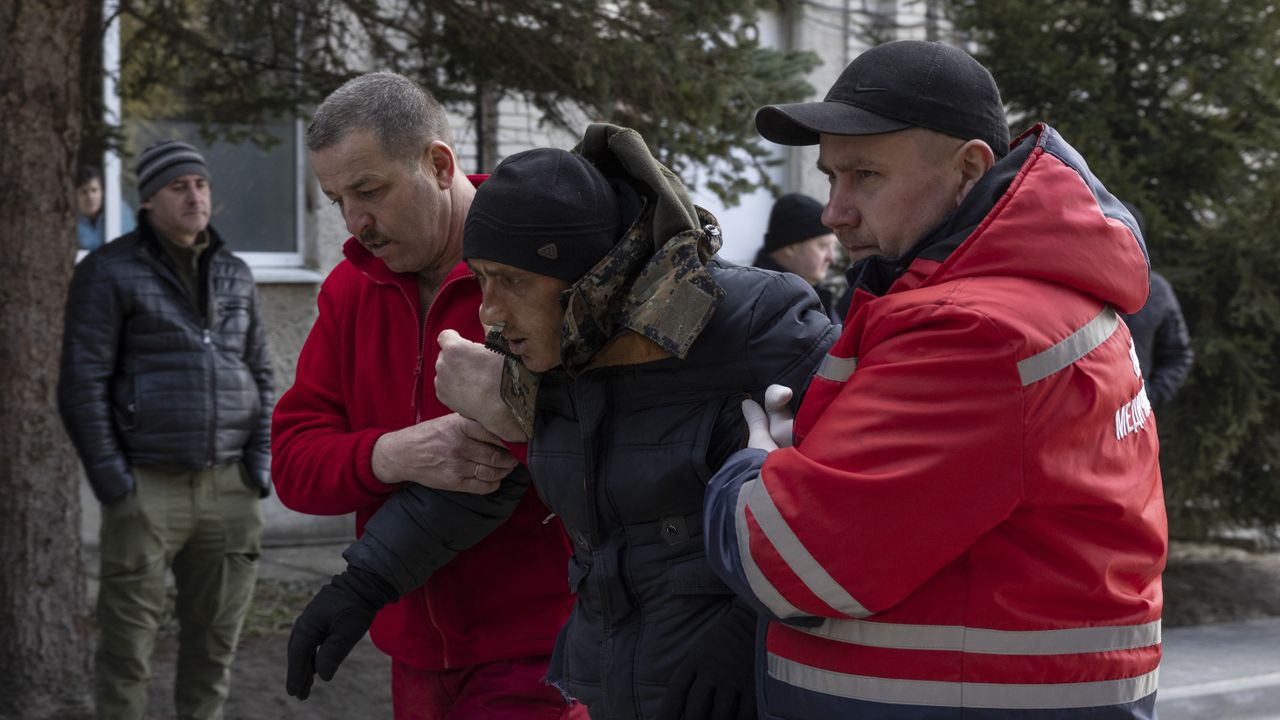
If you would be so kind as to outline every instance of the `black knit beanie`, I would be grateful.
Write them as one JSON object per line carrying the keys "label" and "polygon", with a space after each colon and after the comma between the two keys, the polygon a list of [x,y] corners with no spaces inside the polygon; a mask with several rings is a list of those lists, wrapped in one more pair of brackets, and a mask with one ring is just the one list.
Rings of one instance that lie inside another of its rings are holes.
{"label": "black knit beanie", "polygon": [[561,150],[541,147],[507,157],[478,188],[464,225],[463,258],[498,262],[572,283],[580,279],[612,249],[622,234],[617,198],[607,179],[584,157]]}
{"label": "black knit beanie", "polygon": [[790,193],[779,198],[772,208],[767,232],[764,239],[763,251],[767,253],[817,236],[829,234],[833,231],[822,224],[821,217],[824,206],[818,201],[806,195],[798,193]]}

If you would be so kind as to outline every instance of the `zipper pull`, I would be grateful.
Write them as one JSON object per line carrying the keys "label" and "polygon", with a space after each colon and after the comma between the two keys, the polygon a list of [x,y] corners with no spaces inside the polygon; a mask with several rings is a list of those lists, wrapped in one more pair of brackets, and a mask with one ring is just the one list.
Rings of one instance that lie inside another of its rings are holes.
{"label": "zipper pull", "polygon": [[410,408],[413,413],[415,425],[419,420],[417,413],[418,403],[418,396],[421,390],[422,371],[424,362],[424,356],[421,352],[417,358],[414,371],[414,381],[412,387],[411,401]]}
{"label": "zipper pull", "polygon": [[207,345],[211,344],[211,332],[209,328],[205,328],[203,331],[203,344]]}

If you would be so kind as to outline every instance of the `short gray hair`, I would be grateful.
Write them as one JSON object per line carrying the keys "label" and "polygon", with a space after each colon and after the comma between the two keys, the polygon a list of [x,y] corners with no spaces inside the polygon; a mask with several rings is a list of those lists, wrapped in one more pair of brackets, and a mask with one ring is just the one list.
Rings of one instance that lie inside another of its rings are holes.
{"label": "short gray hair", "polygon": [[320,151],[339,143],[354,131],[371,132],[389,157],[407,162],[415,161],[431,141],[440,140],[451,146],[453,142],[448,120],[440,103],[416,83],[401,75],[386,70],[361,75],[349,80],[328,96],[318,108],[306,132],[306,144],[310,151]]}

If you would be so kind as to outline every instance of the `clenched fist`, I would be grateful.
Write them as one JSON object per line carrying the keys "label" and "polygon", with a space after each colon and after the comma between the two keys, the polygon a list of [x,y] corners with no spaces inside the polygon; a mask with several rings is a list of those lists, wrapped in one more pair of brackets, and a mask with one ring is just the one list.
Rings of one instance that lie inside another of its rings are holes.
{"label": "clenched fist", "polygon": [[499,394],[503,361],[500,355],[462,337],[455,330],[443,330],[437,338],[440,348],[435,368],[435,388],[437,398],[455,412],[477,421],[494,434],[509,442],[523,442],[527,440],[516,419]]}

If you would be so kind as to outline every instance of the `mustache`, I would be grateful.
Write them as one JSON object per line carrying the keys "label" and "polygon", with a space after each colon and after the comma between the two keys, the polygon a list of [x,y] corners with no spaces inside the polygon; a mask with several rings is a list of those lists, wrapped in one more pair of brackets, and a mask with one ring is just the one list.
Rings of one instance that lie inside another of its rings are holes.
{"label": "mustache", "polygon": [[378,247],[389,241],[374,229],[368,229],[358,235],[359,241],[367,247]]}

